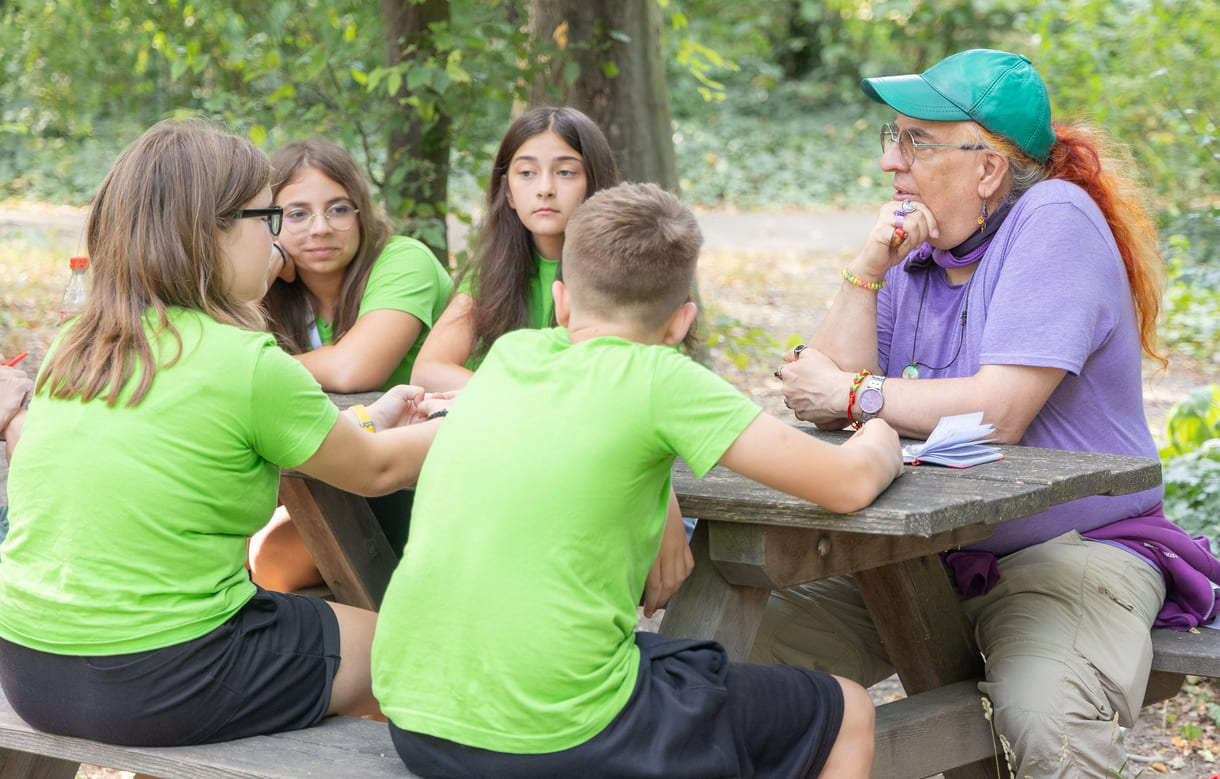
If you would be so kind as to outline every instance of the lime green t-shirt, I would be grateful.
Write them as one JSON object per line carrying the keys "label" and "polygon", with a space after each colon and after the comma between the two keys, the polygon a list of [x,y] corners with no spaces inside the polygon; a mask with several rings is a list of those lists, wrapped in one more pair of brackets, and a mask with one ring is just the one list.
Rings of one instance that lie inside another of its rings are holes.
{"label": "lime green t-shirt", "polygon": [[[548,328],[554,325],[554,300],[552,290],[553,283],[557,277],[560,265],[558,261],[549,260],[535,253],[534,257],[537,262],[537,266],[530,280],[528,305],[531,328]],[[462,281],[458,291],[468,295],[475,296],[473,279],[468,274]],[[468,360],[465,367],[471,370],[477,370],[481,361],[473,354]]]}
{"label": "lime green t-shirt", "polygon": [[710,469],[762,409],[723,380],[670,347],[641,345],[608,336],[572,345],[564,328],[514,331],[500,338],[453,406],[431,448],[417,487],[409,544],[384,597],[373,647],[373,687],[384,711],[398,727],[500,752],[539,753],[571,748],[599,733],[627,703],[635,683],[640,657],[633,638],[637,606],[661,540],[675,456],[683,456],[698,476]]}
{"label": "lime green t-shirt", "polygon": [[[371,270],[360,305],[357,318],[375,310],[399,310],[416,317],[422,325],[419,336],[382,387],[383,391],[398,384],[409,384],[413,364],[428,333],[442,313],[454,291],[454,285],[446,270],[436,259],[432,251],[419,240],[403,236],[395,236],[390,239]],[[319,320],[315,322],[321,343],[328,344],[333,342],[333,324]]]}
{"label": "lime green t-shirt", "polygon": [[[51,399],[44,390],[31,401],[8,481],[10,532],[0,548],[0,637],[37,650],[67,655],[112,655],[162,648],[204,635],[234,614],[256,592],[246,569],[247,538],[263,526],[275,508],[281,466],[294,468],[315,454],[339,413],[304,366],[280,349],[271,335],[220,324],[198,312],[171,308],[170,319],[182,337],[181,357],[171,366],[158,369],[148,395],[135,407],[126,406],[134,380],[113,408],[100,399],[90,401]],[[177,351],[173,336],[165,333],[152,344],[158,365],[164,366]]]}

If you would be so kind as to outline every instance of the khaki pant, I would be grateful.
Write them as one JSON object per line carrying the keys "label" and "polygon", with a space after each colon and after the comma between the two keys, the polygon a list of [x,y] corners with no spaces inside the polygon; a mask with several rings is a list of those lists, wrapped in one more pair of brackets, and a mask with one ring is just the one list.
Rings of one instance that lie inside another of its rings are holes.
{"label": "khaki pant", "polygon": [[[1152,657],[1150,629],[1166,592],[1160,572],[1127,551],[1069,533],[1001,558],[999,584],[986,595],[962,602],[987,665],[980,689],[993,700],[995,732],[1007,737],[1017,756],[1016,777],[1106,777],[1121,768],[1126,758],[1118,725],[1132,726],[1141,706]],[[846,676],[868,686],[889,676],[893,669],[851,577],[839,577],[773,593],[750,659],[754,662],[798,664]]]}

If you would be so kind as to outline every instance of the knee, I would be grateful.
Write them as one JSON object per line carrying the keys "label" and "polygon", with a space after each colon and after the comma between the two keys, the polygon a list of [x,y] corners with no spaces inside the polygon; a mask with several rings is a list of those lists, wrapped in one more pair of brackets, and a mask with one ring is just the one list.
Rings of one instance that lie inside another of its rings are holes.
{"label": "knee", "polygon": [[842,690],[844,699],[844,710],[839,739],[846,739],[871,753],[874,747],[875,709],[872,699],[865,688],[851,680],[835,676]]}
{"label": "knee", "polygon": [[1110,775],[1106,772],[1121,765],[1123,753],[1118,717],[1095,673],[1083,658],[1052,658],[1027,656],[1007,659],[988,668],[988,680],[980,686],[992,700],[994,708],[993,725],[997,736],[1008,743],[1017,759],[1019,775],[1029,774],[1039,776]]}

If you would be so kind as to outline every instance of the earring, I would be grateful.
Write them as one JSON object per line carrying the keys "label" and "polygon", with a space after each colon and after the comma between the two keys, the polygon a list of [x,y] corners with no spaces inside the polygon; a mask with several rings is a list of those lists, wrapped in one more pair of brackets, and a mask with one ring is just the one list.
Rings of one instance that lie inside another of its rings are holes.
{"label": "earring", "polygon": [[987,217],[988,217],[987,204],[985,199],[982,204],[982,214],[976,219],[980,227],[980,233],[985,230]]}

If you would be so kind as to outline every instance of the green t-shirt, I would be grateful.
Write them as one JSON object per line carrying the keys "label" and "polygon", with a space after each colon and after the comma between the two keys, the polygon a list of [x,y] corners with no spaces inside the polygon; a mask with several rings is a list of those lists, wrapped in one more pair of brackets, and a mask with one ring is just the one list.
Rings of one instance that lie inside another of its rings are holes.
{"label": "green t-shirt", "polygon": [[[537,262],[537,267],[530,280],[528,304],[531,328],[548,328],[554,325],[554,302],[552,288],[558,274],[560,263],[542,257],[535,252],[534,257]],[[458,291],[471,296],[475,296],[473,279],[468,274],[462,281]],[[477,370],[481,361],[473,354],[468,360],[465,367],[470,370]]]}
{"label": "green t-shirt", "polygon": [[[454,291],[454,285],[447,272],[436,259],[432,251],[420,241],[405,236],[396,236],[391,238],[371,270],[360,305],[357,318],[375,310],[399,310],[416,317],[422,324],[421,332],[400,363],[380,389],[384,391],[398,384],[409,384],[413,364],[428,333],[442,313]],[[317,320],[315,324],[322,344],[333,343],[333,324]]]}
{"label": "green t-shirt", "polygon": [[[135,408],[126,406],[130,386],[113,408],[102,400],[50,399],[44,392],[32,399],[8,480],[10,532],[0,548],[0,636],[29,648],[66,655],[111,655],[170,646],[206,634],[232,615],[256,592],[245,566],[248,538],[263,526],[275,508],[281,466],[296,467],[315,453],[339,414],[304,366],[280,349],[271,335],[220,324],[198,312],[171,309],[171,321],[182,336],[182,355],[172,366],[159,368],[148,394]],[[166,334],[152,344],[160,366],[177,352],[173,335]]]}
{"label": "green t-shirt", "polygon": [[511,753],[541,753],[571,748],[597,734],[619,713],[633,691],[640,658],[632,635],[647,574],[656,557],[667,511],[673,461],[681,455],[699,476],[709,471],[761,409],[716,375],[669,347],[641,345],[608,336],[572,345],[564,328],[514,331],[502,337],[460,395],[432,445],[417,487],[410,540],[382,603],[373,649],[374,692],[396,726],[482,748]]}

